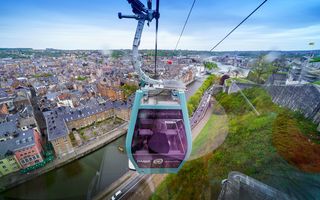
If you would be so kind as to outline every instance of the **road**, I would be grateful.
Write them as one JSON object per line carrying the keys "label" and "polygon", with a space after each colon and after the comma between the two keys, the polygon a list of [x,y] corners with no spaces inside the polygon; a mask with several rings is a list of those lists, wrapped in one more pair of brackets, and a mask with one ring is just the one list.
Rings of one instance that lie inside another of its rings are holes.
{"label": "road", "polygon": [[150,176],[151,175],[145,175],[137,174],[134,178],[133,180],[128,183],[122,188],[121,193],[116,199],[125,199],[129,198],[132,192],[134,192],[134,190],[132,190],[136,187],[140,187],[139,186],[142,182],[147,180]]}
{"label": "road", "polygon": [[[118,189],[113,191],[115,192],[111,195],[113,195],[114,199],[128,199],[132,196],[130,194],[136,193],[135,192],[137,188],[139,188],[140,184],[141,184],[149,179],[153,175],[143,175],[136,173],[135,173],[133,178],[128,179],[128,180],[118,187]],[[190,119],[190,124],[192,129],[200,122],[205,115],[208,108],[209,108],[210,104],[210,99],[215,88],[219,87],[221,86],[213,86],[207,90],[202,97],[202,98],[197,109],[194,113]],[[119,195],[115,195],[118,191],[122,191]],[[197,136],[192,133],[193,135],[192,137],[193,139]],[[111,196],[108,198],[106,199],[111,199]]]}
{"label": "road", "polygon": [[210,105],[210,99],[212,95],[213,89],[213,87],[212,87],[205,91],[205,92],[198,106],[198,107],[190,119],[190,125],[192,129],[194,128],[203,117],[206,111]]}

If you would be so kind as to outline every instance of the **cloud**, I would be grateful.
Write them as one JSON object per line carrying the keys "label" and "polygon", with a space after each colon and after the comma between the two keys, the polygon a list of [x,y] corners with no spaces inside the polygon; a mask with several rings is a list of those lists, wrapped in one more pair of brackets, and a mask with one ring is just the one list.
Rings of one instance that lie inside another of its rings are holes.
{"label": "cloud", "polygon": [[[54,24],[55,23],[45,24],[37,23],[18,26],[13,28],[8,27],[0,33],[0,41],[1,47],[21,47],[44,48],[77,49],[112,49],[131,49],[136,26],[136,23],[124,23],[125,26],[101,26],[64,23]],[[315,48],[319,48],[320,38],[320,24],[305,27],[286,29],[277,29],[266,26],[252,26],[246,25],[239,28],[216,49],[219,50],[286,50],[307,49],[311,48],[307,44],[312,41],[316,43]],[[186,32],[181,39],[178,49],[185,49],[208,50],[223,37],[228,33],[232,27],[205,27],[191,32]],[[158,45],[159,49],[173,49],[177,41],[179,34],[178,32],[172,32],[166,29],[160,29]],[[150,49],[154,49],[154,43],[155,35],[153,27],[149,28],[146,26],[142,36],[141,48]]]}

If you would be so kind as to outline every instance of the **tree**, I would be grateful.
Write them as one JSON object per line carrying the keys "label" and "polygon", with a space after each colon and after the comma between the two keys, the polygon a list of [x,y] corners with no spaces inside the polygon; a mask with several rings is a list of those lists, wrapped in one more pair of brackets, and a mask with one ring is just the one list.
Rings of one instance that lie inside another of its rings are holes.
{"label": "tree", "polygon": [[209,70],[216,69],[218,69],[218,67],[216,63],[210,62],[205,62],[203,63],[205,68]]}
{"label": "tree", "polygon": [[195,108],[194,107],[191,103],[188,103],[187,105],[189,117],[191,117],[192,114]]}
{"label": "tree", "polygon": [[111,56],[113,59],[117,59],[123,56],[124,56],[124,52],[120,50],[113,50]]}
{"label": "tree", "polygon": [[125,95],[125,98],[129,97],[129,96],[135,92],[139,87],[137,85],[123,84],[125,85],[121,86],[121,88],[123,91]]}
{"label": "tree", "polygon": [[273,68],[273,66],[272,64],[267,62],[264,58],[265,57],[260,57],[257,61],[252,68],[252,71],[255,77],[255,82],[260,83],[264,82],[261,79],[262,75],[268,74],[268,73],[272,72]]}

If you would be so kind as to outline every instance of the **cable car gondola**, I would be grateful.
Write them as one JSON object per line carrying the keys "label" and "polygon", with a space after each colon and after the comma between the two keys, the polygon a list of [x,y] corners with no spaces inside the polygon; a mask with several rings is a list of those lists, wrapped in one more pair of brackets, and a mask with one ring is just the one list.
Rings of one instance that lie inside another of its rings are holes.
{"label": "cable car gondola", "polygon": [[140,81],[144,83],[142,88],[136,92],[131,114],[126,140],[126,149],[129,159],[133,165],[137,172],[145,174],[156,173],[177,173],[187,159],[190,155],[192,146],[192,142],[191,131],[187,109],[187,104],[184,92],[186,88],[182,82],[174,80],[160,80],[152,79],[142,71],[138,53],[138,49],[145,21],[150,22],[155,18],[157,27],[159,15],[159,0],[157,0],[157,6],[156,10],[152,10],[151,5],[151,0],[148,1],[148,9],[138,0],[128,0],[132,7],[134,15],[130,16],[125,16],[119,13],[119,18],[132,18],[138,20],[138,23],[133,44],[132,53],[132,60],[134,68],[139,75]]}

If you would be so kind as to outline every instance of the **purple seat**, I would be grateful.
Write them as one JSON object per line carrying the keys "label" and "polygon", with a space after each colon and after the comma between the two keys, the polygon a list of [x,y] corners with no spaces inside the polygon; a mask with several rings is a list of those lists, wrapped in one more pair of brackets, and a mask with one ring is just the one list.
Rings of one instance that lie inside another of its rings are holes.
{"label": "purple seat", "polygon": [[170,148],[167,136],[165,136],[167,135],[162,133],[156,132],[158,133],[153,134],[148,142],[148,146],[150,151],[153,153],[168,153]]}

